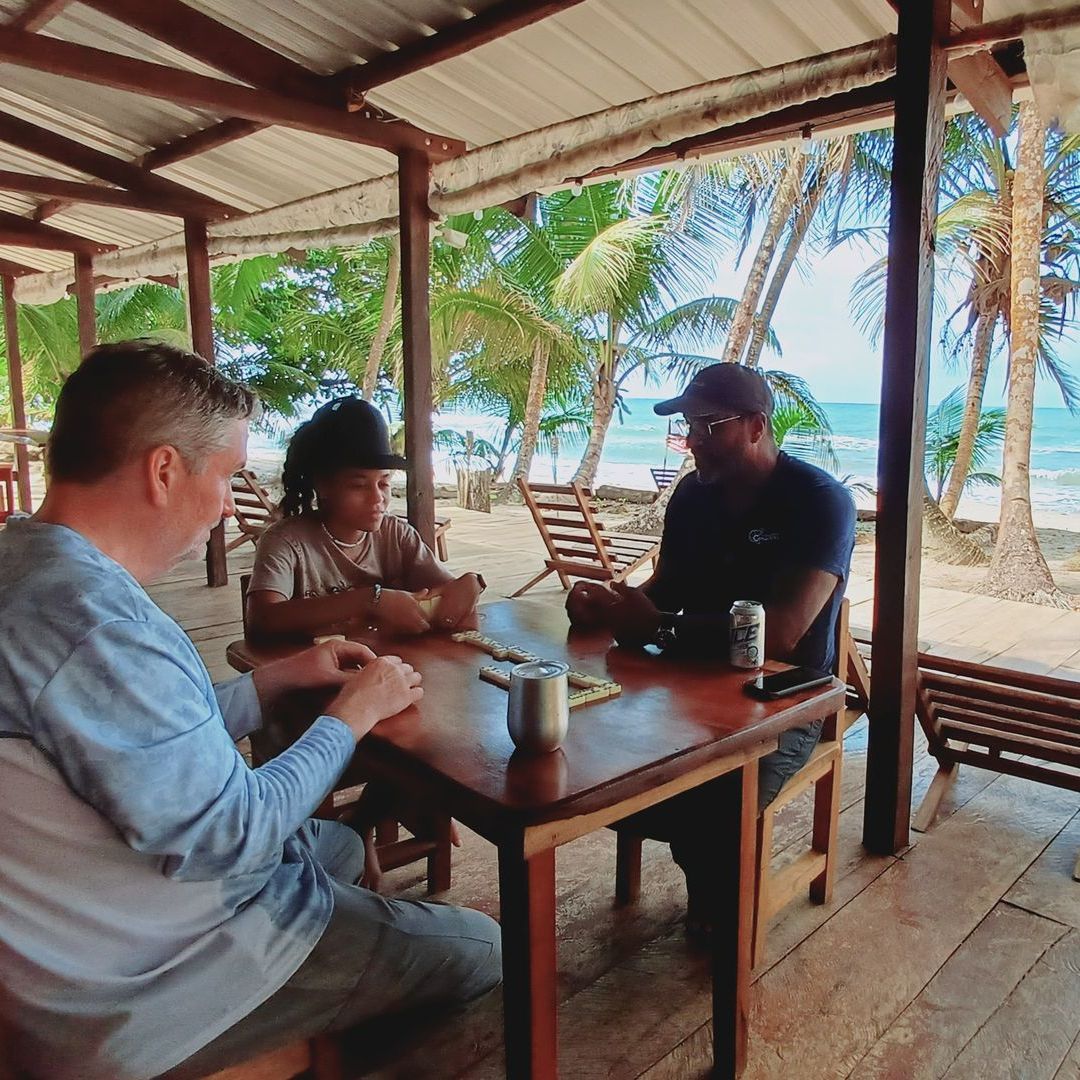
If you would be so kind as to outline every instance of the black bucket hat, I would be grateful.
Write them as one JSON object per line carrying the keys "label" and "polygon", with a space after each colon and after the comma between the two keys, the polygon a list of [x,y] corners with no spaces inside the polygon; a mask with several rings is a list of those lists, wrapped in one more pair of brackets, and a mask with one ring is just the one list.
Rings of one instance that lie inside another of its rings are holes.
{"label": "black bucket hat", "polygon": [[321,430],[320,441],[324,453],[339,467],[388,470],[402,470],[406,468],[405,458],[393,452],[387,424],[381,412],[368,402],[354,396],[348,396],[336,399],[319,408],[308,422],[312,428]]}

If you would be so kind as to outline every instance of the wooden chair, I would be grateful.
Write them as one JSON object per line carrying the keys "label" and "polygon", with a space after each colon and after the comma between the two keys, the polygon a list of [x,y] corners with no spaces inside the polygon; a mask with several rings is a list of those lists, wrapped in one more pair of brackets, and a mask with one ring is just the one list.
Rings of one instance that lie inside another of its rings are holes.
{"label": "wooden chair", "polygon": [[[448,560],[448,552],[446,540],[446,534],[450,530],[453,520],[449,517],[436,517],[435,522],[435,533],[436,553],[439,560],[444,562]],[[407,516],[401,513],[398,517],[407,522]]]}
{"label": "wooden chair", "polygon": [[[918,659],[916,713],[928,740],[930,754],[938,760],[938,770],[912,823],[917,831],[928,831],[961,763],[1035,781],[1071,791],[1080,791],[1080,681],[1066,680],[920,653]],[[1072,875],[1080,881],[1080,859]]]}
{"label": "wooden chair", "polygon": [[15,471],[12,465],[5,463],[0,463],[0,523],[5,522],[12,512],[16,509],[15,494]]}
{"label": "wooden chair", "polygon": [[607,582],[622,581],[647,562],[656,563],[660,545],[658,537],[609,532],[596,518],[591,491],[577,484],[563,485],[531,484],[519,478],[518,485],[548,551],[544,570],[514,593],[513,598],[522,595],[550,574],[557,574],[564,589],[569,589],[572,576]]}
{"label": "wooden chair", "polygon": [[[808,889],[812,902],[822,904],[830,902],[834,886],[844,734],[869,703],[869,675],[849,631],[849,602],[843,600],[837,625],[837,672],[849,682],[849,697],[858,707],[842,709],[824,723],[818,744],[803,768],[787,781],[774,801],[758,816],[757,851],[752,959],[755,967],[763,960],[769,922],[801,892]],[[814,809],[810,849],[793,862],[775,873],[771,869],[774,824],[777,812],[813,787]],[[616,902],[621,905],[635,902],[640,894],[642,837],[628,830],[617,829]]]}
{"label": "wooden chair", "polygon": [[232,475],[231,482],[236,521],[241,533],[227,545],[226,551],[229,552],[249,541],[255,545],[266,528],[276,520],[278,515],[277,510],[269,494],[259,483],[254,474],[249,470],[243,469]]}
{"label": "wooden chair", "polygon": [[[432,894],[449,890],[451,883],[452,843],[450,818],[439,815],[428,823],[433,836],[400,839],[399,823],[392,819],[381,820],[376,826],[376,845],[382,871],[390,871],[423,859],[427,860],[428,893]],[[338,820],[348,815],[349,809],[359,798],[363,786],[354,785],[333,790],[314,813],[315,817],[330,820]],[[251,578],[251,574],[242,574],[240,578],[242,617],[245,635],[247,635],[246,600]],[[269,755],[260,746],[256,732],[251,741],[253,764],[261,764]]]}

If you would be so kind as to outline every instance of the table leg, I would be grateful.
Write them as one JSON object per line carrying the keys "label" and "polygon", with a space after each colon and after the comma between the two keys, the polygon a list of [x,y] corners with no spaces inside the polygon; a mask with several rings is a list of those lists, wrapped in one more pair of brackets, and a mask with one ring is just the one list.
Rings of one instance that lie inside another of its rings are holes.
{"label": "table leg", "polygon": [[517,1080],[553,1080],[558,1075],[555,916],[555,850],[548,849],[526,858],[520,843],[499,845],[499,878],[503,957],[504,1034],[506,1057],[506,1075]]}
{"label": "table leg", "polygon": [[729,843],[730,873],[723,875],[713,922],[713,1030],[714,1076],[722,1078],[738,1077],[745,1064],[750,985],[758,784],[758,763],[755,759],[729,775],[732,788],[732,807],[739,825]]}

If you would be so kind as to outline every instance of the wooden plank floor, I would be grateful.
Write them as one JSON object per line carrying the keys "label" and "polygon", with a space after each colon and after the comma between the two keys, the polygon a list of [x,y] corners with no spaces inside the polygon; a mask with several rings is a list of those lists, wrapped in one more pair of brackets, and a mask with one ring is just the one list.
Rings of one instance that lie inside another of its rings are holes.
{"label": "wooden plank floor", "polygon": [[[964,767],[933,828],[898,857],[870,857],[860,848],[867,731],[862,719],[845,739],[839,871],[834,900],[824,908],[799,900],[781,914],[770,930],[767,959],[756,981],[747,1079],[819,1077],[1080,1080],[1080,886],[1070,875],[1080,842],[1077,796]],[[626,911],[613,908],[615,836],[602,831],[558,850],[560,1053],[564,1077],[664,1079],[707,1076],[710,1012],[707,969],[680,930],[685,888],[663,845],[645,843],[642,901]],[[948,590],[928,589],[923,591],[922,639],[943,653],[1080,678],[1080,613],[1058,612]],[[497,993],[465,1013],[411,1032],[399,1045],[374,1047],[361,1037],[350,1047],[348,1075],[425,1080],[502,1077],[501,999]],[[449,541],[452,569],[480,569],[489,580],[489,599],[507,595],[537,571],[543,550],[525,511],[502,507],[490,517],[454,509]],[[198,563],[183,565],[149,591],[190,632],[216,678],[227,677],[223,646],[241,633],[238,586],[208,590]],[[498,913],[497,867],[493,848],[466,830],[464,847],[454,855],[454,884],[444,899]],[[808,843],[810,803],[803,798],[778,814],[774,860],[790,860]],[[399,896],[422,897],[421,869],[414,865],[388,876]],[[869,624],[873,586],[853,580],[850,591],[857,625]],[[916,805],[935,771],[921,738],[913,779]],[[229,557],[234,575],[250,565],[253,550],[248,544]],[[533,593],[561,603],[559,585],[546,582]]]}

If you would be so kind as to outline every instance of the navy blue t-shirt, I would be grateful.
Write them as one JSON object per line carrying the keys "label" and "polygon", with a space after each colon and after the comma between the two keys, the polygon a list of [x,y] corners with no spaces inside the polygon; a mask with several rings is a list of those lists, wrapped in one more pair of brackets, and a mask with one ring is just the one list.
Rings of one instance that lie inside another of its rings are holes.
{"label": "navy blue t-shirt", "polygon": [[695,472],[684,478],[672,496],[667,511],[658,568],[647,593],[660,610],[684,613],[675,630],[681,645],[718,653],[727,650],[727,615],[734,600],[755,600],[767,605],[777,599],[775,591],[779,574],[795,569],[818,569],[835,575],[840,581],[832,596],[801,641],[793,658],[796,663],[831,671],[835,661],[835,627],[848,576],[855,535],[855,507],[849,492],[824,470],[781,452],[775,469],[750,509],[736,516],[727,511],[720,488],[700,483]]}

